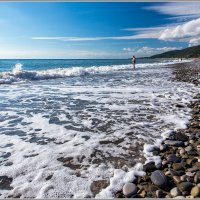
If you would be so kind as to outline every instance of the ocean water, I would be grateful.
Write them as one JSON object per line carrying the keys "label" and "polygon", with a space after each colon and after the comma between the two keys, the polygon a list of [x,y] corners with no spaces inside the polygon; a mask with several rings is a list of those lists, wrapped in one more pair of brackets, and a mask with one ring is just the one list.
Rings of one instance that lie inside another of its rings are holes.
{"label": "ocean water", "polygon": [[[0,188],[0,199],[10,196],[28,198],[79,198],[94,197],[90,187],[93,182],[99,180],[112,180],[109,189],[101,191],[96,197],[107,198],[113,198],[113,192],[120,188],[123,182],[130,180],[134,170],[134,164],[140,162],[143,157],[143,147],[145,143],[152,144],[161,137],[161,133],[179,128],[185,128],[186,124],[190,118],[190,110],[187,105],[200,90],[189,83],[172,82],[172,70],[170,64],[177,63],[177,60],[138,60],[134,72],[129,59],[125,60],[0,60],[0,177],[6,176],[12,179],[10,187]],[[115,175],[118,179],[111,179]],[[176,104],[182,104],[182,108]]]}

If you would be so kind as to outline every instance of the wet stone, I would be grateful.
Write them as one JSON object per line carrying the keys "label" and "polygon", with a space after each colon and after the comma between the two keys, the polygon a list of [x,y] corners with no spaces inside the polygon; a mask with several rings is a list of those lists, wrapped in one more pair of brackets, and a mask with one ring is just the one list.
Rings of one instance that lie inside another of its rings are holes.
{"label": "wet stone", "polygon": [[161,188],[163,188],[167,186],[167,182],[168,182],[166,177],[162,171],[158,170],[157,170],[153,172],[152,171],[151,178],[150,176],[152,182],[157,186]]}
{"label": "wet stone", "polygon": [[192,183],[188,182],[183,182],[181,183],[180,183],[178,187],[181,192],[188,191],[190,191],[193,185]]}
{"label": "wet stone", "polygon": [[146,172],[152,172],[156,170],[157,169],[155,165],[155,162],[150,162],[148,163],[143,166],[143,170]]}
{"label": "wet stone", "polygon": [[177,163],[181,161],[181,158],[177,157],[175,154],[171,154],[168,156],[168,160],[169,162],[173,162]]}
{"label": "wet stone", "polygon": [[176,140],[184,141],[184,142],[188,140],[188,137],[185,135],[179,132],[177,132],[175,136]]}
{"label": "wet stone", "polygon": [[171,196],[174,197],[181,195],[181,194],[180,190],[176,187],[170,190],[170,192]]}
{"label": "wet stone", "polygon": [[135,194],[137,193],[137,188],[135,184],[131,183],[125,183],[125,185],[123,187],[123,194],[128,197],[130,197]]}

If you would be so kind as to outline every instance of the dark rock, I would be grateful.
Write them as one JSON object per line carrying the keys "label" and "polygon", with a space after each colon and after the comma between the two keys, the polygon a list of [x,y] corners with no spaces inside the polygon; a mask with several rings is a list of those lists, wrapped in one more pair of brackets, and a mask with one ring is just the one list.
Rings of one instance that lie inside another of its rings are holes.
{"label": "dark rock", "polygon": [[185,145],[184,144],[184,142],[182,141],[175,141],[169,140],[165,140],[165,144],[173,146],[178,146],[176,147],[181,146]]}
{"label": "dark rock", "polygon": [[135,184],[131,183],[125,183],[125,185],[123,187],[123,194],[128,197],[132,197],[131,196],[136,194],[137,192],[137,188]]}
{"label": "dark rock", "polygon": [[189,155],[198,156],[197,152],[192,150],[187,152],[188,154]]}
{"label": "dark rock", "polygon": [[157,186],[161,188],[163,188],[167,186],[167,182],[168,182],[166,177],[162,171],[158,170],[157,170],[153,172],[152,171],[151,178],[150,176],[152,182]]}
{"label": "dark rock", "polygon": [[13,188],[9,185],[11,184],[13,179],[11,178],[6,177],[8,176],[0,176],[0,189],[3,190],[10,190]]}
{"label": "dark rock", "polygon": [[152,172],[156,170],[157,169],[155,165],[155,162],[150,162],[148,163],[143,166],[143,170],[146,172]]}
{"label": "dark rock", "polygon": [[165,193],[161,190],[156,190],[156,197],[159,198],[164,198],[165,197]]}
{"label": "dark rock", "polygon": [[181,158],[178,157],[174,154],[170,154],[168,157],[168,161],[171,162],[177,163],[181,161]]}
{"label": "dark rock", "polygon": [[183,167],[182,163],[173,163],[172,167],[173,167],[174,170],[179,170],[183,169]]}
{"label": "dark rock", "polygon": [[181,192],[190,191],[193,186],[193,184],[189,182],[183,182],[179,184],[178,187]]}
{"label": "dark rock", "polygon": [[184,142],[188,140],[188,137],[185,135],[179,132],[178,131],[175,135],[176,140],[184,141]]}

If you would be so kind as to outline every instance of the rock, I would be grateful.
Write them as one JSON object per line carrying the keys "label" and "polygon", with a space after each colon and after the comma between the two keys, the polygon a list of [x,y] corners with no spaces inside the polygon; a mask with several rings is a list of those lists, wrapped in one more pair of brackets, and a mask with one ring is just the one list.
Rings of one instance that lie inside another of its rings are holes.
{"label": "rock", "polygon": [[192,146],[188,146],[186,147],[185,148],[185,149],[187,152],[192,150],[193,149]]}
{"label": "rock", "polygon": [[193,159],[187,159],[186,162],[188,165],[191,165],[193,161]]}
{"label": "rock", "polygon": [[192,150],[190,151],[188,151],[187,154],[190,155],[197,156],[198,155],[196,151]]}
{"label": "rock", "polygon": [[183,155],[187,152],[183,149],[180,149],[179,154],[181,155]]}
{"label": "rock", "polygon": [[164,198],[165,196],[164,192],[161,190],[156,190],[156,197],[159,198]]}
{"label": "rock", "polygon": [[180,190],[176,187],[170,190],[170,192],[171,196],[174,197],[181,195],[181,194]]}
{"label": "rock", "polygon": [[179,170],[183,169],[183,167],[182,163],[173,163],[172,167],[173,167],[174,170]]}
{"label": "rock", "polygon": [[183,141],[177,141],[169,140],[165,140],[165,144],[168,145],[175,146],[179,147],[177,146],[183,146],[184,145]]}
{"label": "rock", "polygon": [[168,145],[164,144],[161,144],[160,147],[160,151],[165,151],[167,149]]}
{"label": "rock", "polygon": [[143,166],[143,170],[146,172],[152,172],[156,170],[157,169],[155,165],[155,162],[150,162],[148,163]]}
{"label": "rock", "polygon": [[196,173],[194,177],[194,182],[196,183],[200,183],[200,171],[196,172]]}
{"label": "rock", "polygon": [[174,154],[170,154],[168,157],[168,161],[171,162],[175,162],[176,163],[181,161],[181,158],[178,157]]}
{"label": "rock", "polygon": [[194,177],[195,173],[196,172],[186,172],[186,175],[190,177]]}
{"label": "rock", "polygon": [[193,140],[189,140],[190,145],[191,144],[194,144],[195,141]]}
{"label": "rock", "polygon": [[152,182],[157,186],[161,188],[163,188],[167,186],[167,182],[168,182],[166,177],[162,171],[158,170],[157,170],[153,172],[152,171],[151,178],[150,176]]}
{"label": "rock", "polygon": [[188,182],[183,182],[179,184],[178,187],[181,192],[190,191],[193,185],[192,183]]}
{"label": "rock", "polygon": [[184,141],[184,142],[188,140],[188,137],[185,135],[179,132],[177,132],[175,136],[176,140]]}
{"label": "rock", "polygon": [[195,165],[199,170],[200,168],[200,162],[199,161],[195,163]]}
{"label": "rock", "polygon": [[162,161],[162,166],[165,167],[168,162],[165,160]]}
{"label": "rock", "polygon": [[182,175],[180,178],[181,181],[184,182],[186,181],[187,176],[186,175]]}
{"label": "rock", "polygon": [[9,190],[14,189],[10,186],[11,184],[13,179],[11,178],[6,177],[8,176],[0,176],[0,190]]}
{"label": "rock", "polygon": [[123,187],[123,194],[128,197],[129,197],[137,193],[137,188],[135,184],[131,183],[125,183],[125,185]]}
{"label": "rock", "polygon": [[198,186],[194,186],[196,187],[193,187],[191,191],[191,195],[194,197],[200,197],[200,188]]}
{"label": "rock", "polygon": [[194,167],[190,168],[187,169],[188,172],[195,172],[199,170],[195,165]]}
{"label": "rock", "polygon": [[179,176],[173,176],[173,180],[177,183],[180,183],[181,181]]}
{"label": "rock", "polygon": [[146,192],[147,191],[143,190],[139,193],[139,196],[143,198],[146,197]]}

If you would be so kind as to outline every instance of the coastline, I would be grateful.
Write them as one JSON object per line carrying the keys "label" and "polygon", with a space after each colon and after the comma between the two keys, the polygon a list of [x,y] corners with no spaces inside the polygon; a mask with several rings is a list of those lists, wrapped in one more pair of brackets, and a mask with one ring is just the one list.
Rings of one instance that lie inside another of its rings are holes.
{"label": "coastline", "polygon": [[[145,175],[136,175],[133,181],[130,181],[124,184],[122,189],[115,194],[115,198],[191,198],[200,197],[200,94],[197,94],[196,96],[188,107],[191,109],[191,119],[190,119],[186,129],[179,129],[175,131],[169,131],[163,134],[163,139],[157,141],[157,144],[144,146],[144,156],[152,158],[148,161],[146,160],[142,170],[147,174]],[[177,81],[193,83],[195,87],[198,86],[200,82],[199,76],[200,68],[200,59],[196,59],[187,63],[181,63],[169,66],[172,68],[172,73],[174,76],[173,81]],[[181,108],[182,105],[176,104]]]}

